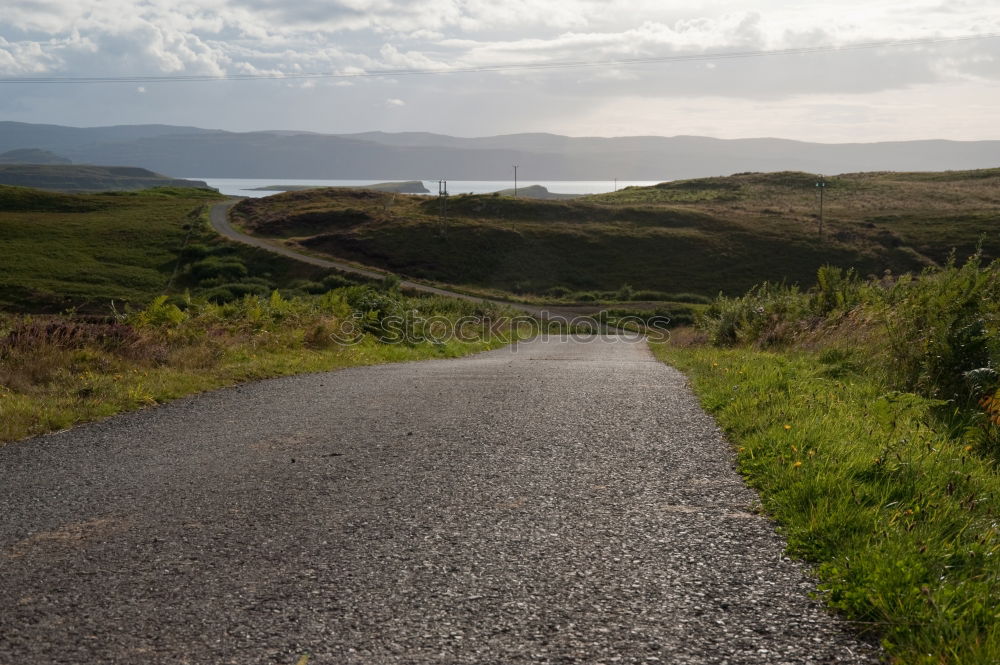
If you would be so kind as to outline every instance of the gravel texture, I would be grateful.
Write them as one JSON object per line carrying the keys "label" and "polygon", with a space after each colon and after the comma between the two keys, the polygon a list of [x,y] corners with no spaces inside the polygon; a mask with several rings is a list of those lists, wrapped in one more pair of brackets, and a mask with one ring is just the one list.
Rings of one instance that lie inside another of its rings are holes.
{"label": "gravel texture", "polygon": [[362,368],[246,384],[0,448],[0,664],[63,663],[296,663],[397,663],[631,663],[704,664],[875,663],[877,651],[855,639],[808,595],[814,586],[801,564],[788,560],[772,523],[752,513],[755,496],[733,471],[731,450],[675,370],[656,362],[643,344],[598,336],[587,340],[539,340],[464,359]]}

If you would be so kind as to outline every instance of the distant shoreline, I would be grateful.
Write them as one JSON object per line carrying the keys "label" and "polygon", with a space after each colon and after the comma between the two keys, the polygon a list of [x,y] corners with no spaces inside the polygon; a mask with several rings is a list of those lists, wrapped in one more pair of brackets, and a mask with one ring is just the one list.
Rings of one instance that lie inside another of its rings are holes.
{"label": "distant shoreline", "polygon": [[[197,179],[202,180],[226,195],[248,197],[262,197],[285,191],[299,191],[322,187],[336,187],[369,188],[374,185],[390,182],[408,182],[391,178],[377,179],[293,179],[271,178],[219,178],[199,175]],[[543,187],[550,193],[571,196],[608,193],[615,191],[616,183],[613,179],[605,180],[524,180],[522,184],[519,178],[518,189],[519,195],[533,185]],[[513,189],[513,180],[456,180],[447,180],[449,194],[489,194]],[[666,179],[645,181],[619,180],[616,185],[619,190],[632,186],[651,186],[667,180]],[[437,195],[438,179],[418,181],[428,190],[424,194]]]}

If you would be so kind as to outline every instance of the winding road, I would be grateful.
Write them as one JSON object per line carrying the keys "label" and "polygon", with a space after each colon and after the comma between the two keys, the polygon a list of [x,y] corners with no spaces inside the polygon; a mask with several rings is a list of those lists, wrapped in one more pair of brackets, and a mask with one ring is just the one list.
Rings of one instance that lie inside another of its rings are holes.
{"label": "winding road", "polygon": [[757,498],[734,471],[731,450],[676,371],[654,359],[644,344],[613,336],[539,339],[468,358],[362,368],[263,381],[205,394],[0,448],[0,665],[75,663],[481,664],[514,665],[523,663],[818,664],[876,662],[877,651],[855,639],[809,595],[815,586],[801,564],[788,560],[772,524],[753,510]]}
{"label": "winding road", "polygon": [[[347,262],[319,257],[299,252],[277,241],[243,233],[231,225],[229,218],[229,212],[238,201],[237,199],[213,205],[210,211],[210,223],[218,233],[227,239],[278,254],[294,260],[370,279],[382,280],[391,273],[362,268]],[[436,295],[476,302],[486,301],[521,310],[533,316],[552,313],[553,307],[538,307],[521,303],[492,300],[455,291],[440,288],[408,280],[400,280],[400,286],[408,290],[431,295]],[[575,310],[569,314],[576,314]]]}

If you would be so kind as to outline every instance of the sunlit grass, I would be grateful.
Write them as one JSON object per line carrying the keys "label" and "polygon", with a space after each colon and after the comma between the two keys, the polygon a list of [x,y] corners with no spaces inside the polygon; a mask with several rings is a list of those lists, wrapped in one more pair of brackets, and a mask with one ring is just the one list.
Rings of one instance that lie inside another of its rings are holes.
{"label": "sunlit grass", "polygon": [[932,413],[937,402],[911,394],[888,391],[875,377],[844,369],[832,355],[826,363],[815,353],[776,354],[750,350],[686,349],[659,345],[654,353],[687,373],[706,408],[714,414],[737,448],[739,470],[760,493],[764,509],[780,523],[792,553],[816,564],[826,602],[848,615],[859,630],[878,635],[894,663],[985,664],[1000,662],[1000,475],[994,462],[978,454],[971,442],[944,430]]}
{"label": "sunlit grass", "polygon": [[251,380],[383,363],[454,357],[500,347],[519,333],[508,328],[488,330],[486,322],[464,326],[462,338],[429,339],[411,336],[396,343],[382,343],[376,333],[355,329],[351,339],[335,336],[345,321],[363,321],[375,327],[379,315],[369,309],[355,310],[350,303],[366,302],[420,313],[446,322],[477,315],[477,305],[442,298],[410,299],[398,294],[357,287],[312,298],[250,297],[223,306],[197,301],[183,311],[162,298],[118,323],[85,323],[64,318],[0,317],[0,443],[62,429],[122,412],[159,404],[183,396]]}

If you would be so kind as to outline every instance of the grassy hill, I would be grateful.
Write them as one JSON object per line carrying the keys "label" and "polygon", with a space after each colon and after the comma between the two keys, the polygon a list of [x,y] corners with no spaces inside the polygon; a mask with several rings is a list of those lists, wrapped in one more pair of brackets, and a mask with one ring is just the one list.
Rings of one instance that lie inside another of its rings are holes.
{"label": "grassy hill", "polygon": [[0,185],[28,187],[67,192],[78,192],[138,190],[159,187],[201,188],[209,189],[205,182],[172,178],[141,168],[131,167],[82,165],[47,163],[0,163]]}
{"label": "grassy hill", "polygon": [[[273,288],[316,287],[330,272],[258,250],[220,240],[207,226],[204,215],[209,205],[223,198],[213,191],[163,188],[136,192],[73,195],[0,185],[0,310],[30,312],[60,312],[71,307],[83,313],[108,315],[112,299],[120,306],[126,303],[145,304],[161,293],[180,293],[187,289],[223,302],[247,293],[267,293]],[[343,285],[334,278],[330,285]]]}
{"label": "grassy hill", "polygon": [[437,198],[398,196],[391,200],[377,193],[347,190],[314,190],[243,201],[236,209],[237,220],[248,232],[284,239],[288,244],[421,278],[466,286],[529,294],[618,290],[625,283],[637,289],[676,293],[739,293],[764,280],[812,283],[818,267],[824,264],[855,268],[861,275],[914,270],[945,260],[953,247],[960,254],[971,253],[980,241],[988,258],[1000,255],[1000,237],[993,231],[1000,220],[1000,169],[963,172],[848,174],[827,179],[824,236],[819,238],[815,176],[803,173],[746,174],[667,183],[568,201],[519,200],[493,195],[461,195],[448,198],[445,209]]}
{"label": "grassy hill", "polygon": [[0,153],[0,164],[71,164],[71,160],[67,159],[50,151],[30,148],[10,150],[6,152]]}

